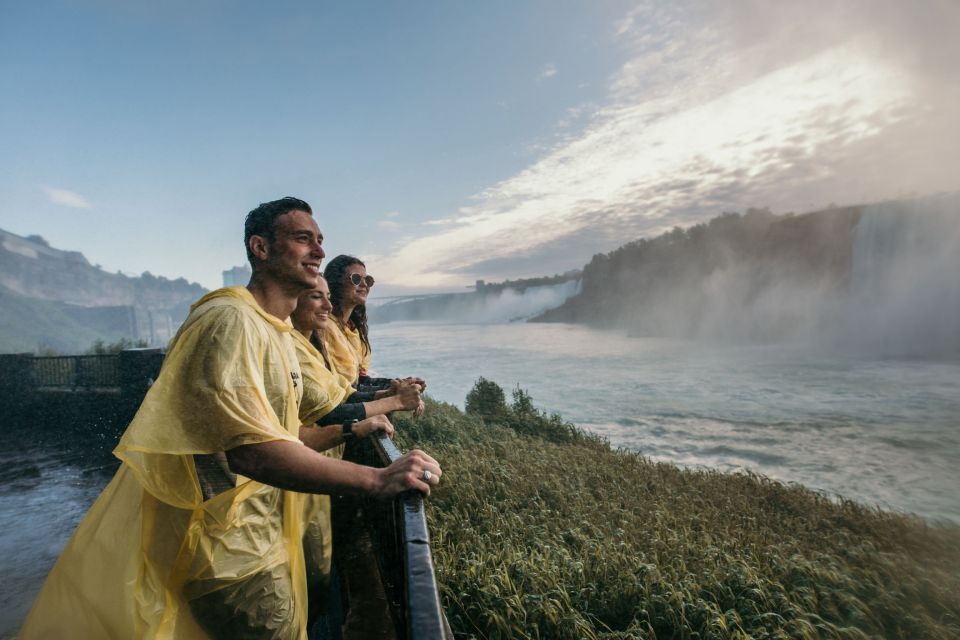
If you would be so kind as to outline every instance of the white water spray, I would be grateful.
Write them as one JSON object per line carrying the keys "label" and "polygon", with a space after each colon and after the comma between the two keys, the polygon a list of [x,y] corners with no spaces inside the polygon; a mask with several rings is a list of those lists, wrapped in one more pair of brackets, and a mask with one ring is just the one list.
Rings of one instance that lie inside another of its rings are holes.
{"label": "white water spray", "polygon": [[960,198],[932,198],[906,203],[888,203],[867,207],[858,224],[854,241],[849,289],[840,307],[833,337],[850,347],[886,355],[920,355],[937,356],[960,352]]}

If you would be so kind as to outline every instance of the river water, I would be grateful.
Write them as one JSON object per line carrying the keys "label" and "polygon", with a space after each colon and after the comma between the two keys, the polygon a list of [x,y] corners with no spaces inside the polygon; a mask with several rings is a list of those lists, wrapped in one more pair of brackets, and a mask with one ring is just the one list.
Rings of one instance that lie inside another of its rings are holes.
{"label": "river water", "polygon": [[118,461],[110,455],[110,438],[103,437],[101,424],[73,424],[65,428],[68,422],[38,425],[5,419],[0,443],[0,541],[0,639],[12,638],[49,570],[59,555],[74,529],[116,469]]}
{"label": "river water", "polygon": [[[609,439],[611,445],[638,451],[652,459],[729,471],[745,469],[887,509],[919,514],[927,519],[960,522],[960,494],[956,469],[960,468],[960,360],[870,359],[786,346],[713,346],[684,341],[625,337],[621,334],[561,324],[453,324],[395,323],[373,326],[374,364],[382,374],[425,376],[431,397],[460,406],[478,376],[498,382],[508,392],[518,385],[530,392],[536,405]],[[12,637],[47,573],[80,519],[116,468],[106,439],[76,434],[97,433],[98,425],[77,425],[65,432],[57,425],[9,425],[0,435],[0,558],[0,638]]]}
{"label": "river water", "polygon": [[375,369],[391,375],[418,374],[427,379],[430,396],[462,407],[466,394],[480,375],[501,385],[507,393],[518,385],[531,394],[537,406],[607,438],[613,446],[635,450],[655,460],[728,471],[744,469],[891,510],[914,513],[932,520],[960,521],[960,359],[887,359],[842,355],[800,346],[719,346],[686,341],[627,337],[622,334],[563,324],[434,325],[418,323],[393,323],[373,327]]}

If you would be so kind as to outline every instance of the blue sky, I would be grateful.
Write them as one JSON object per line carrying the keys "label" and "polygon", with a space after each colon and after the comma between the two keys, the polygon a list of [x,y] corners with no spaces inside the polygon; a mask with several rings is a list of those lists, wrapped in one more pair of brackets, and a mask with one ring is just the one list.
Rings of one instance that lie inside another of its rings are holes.
{"label": "blue sky", "polygon": [[218,287],[221,270],[243,262],[242,215],[259,202],[288,194],[311,201],[331,254],[347,252],[363,257],[385,291],[457,289],[476,280],[551,274],[584,265],[594,253],[611,250],[626,241],[750,206],[769,206],[778,213],[958,188],[960,88],[957,75],[960,8],[949,0],[927,0],[907,6],[893,0],[787,3],[614,2],[171,2],[4,2],[0,11],[0,227],[23,235],[40,234],[58,248],[77,249],[109,271],[149,272]]}

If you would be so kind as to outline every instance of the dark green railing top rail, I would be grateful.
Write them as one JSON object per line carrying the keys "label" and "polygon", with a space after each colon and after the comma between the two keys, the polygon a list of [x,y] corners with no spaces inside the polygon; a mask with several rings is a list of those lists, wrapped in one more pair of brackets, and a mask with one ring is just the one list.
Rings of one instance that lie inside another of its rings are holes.
{"label": "dark green railing top rail", "polygon": [[[387,502],[364,498],[338,498],[347,501],[349,510],[361,509],[377,560],[386,596],[391,608],[398,637],[408,640],[452,640],[440,603],[422,494],[414,491]],[[402,454],[393,442],[385,436],[352,442],[344,453],[344,458],[367,466],[385,466],[398,459]],[[338,544],[338,520],[334,518],[334,545]]]}
{"label": "dark green railing top rail", "polygon": [[[402,496],[394,502],[401,510],[404,585],[405,591],[407,640],[443,640],[447,638],[445,620],[440,602],[430,546],[430,541],[422,495],[415,491]],[[384,464],[390,464],[403,455],[392,440],[384,435],[373,440],[374,447]]]}

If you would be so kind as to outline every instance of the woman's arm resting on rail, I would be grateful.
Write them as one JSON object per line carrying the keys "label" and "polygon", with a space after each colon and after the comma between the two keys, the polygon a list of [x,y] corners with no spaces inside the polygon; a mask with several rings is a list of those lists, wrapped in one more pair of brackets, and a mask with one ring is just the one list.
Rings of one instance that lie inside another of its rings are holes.
{"label": "woman's arm resting on rail", "polygon": [[[343,433],[343,423],[319,426],[304,425],[300,427],[299,434],[300,440],[311,449],[321,452],[334,447],[344,442]],[[385,433],[388,437],[392,437],[394,432],[393,425],[386,416],[380,415],[357,421],[352,425],[352,433],[359,438],[364,438],[374,433]]]}

